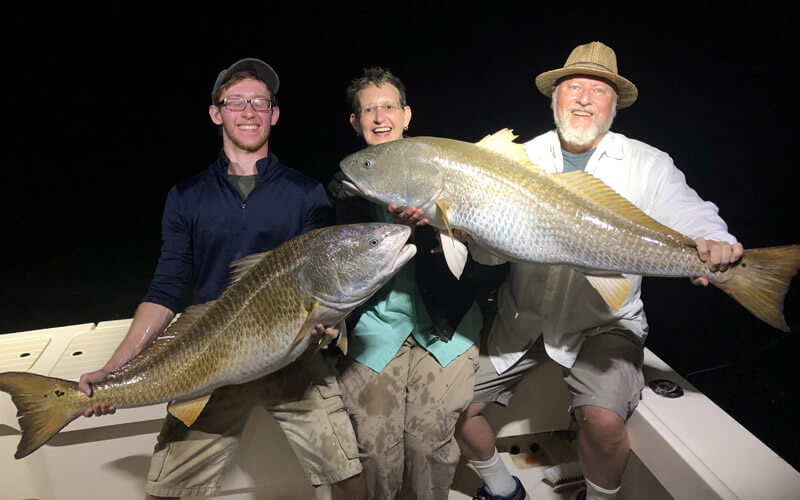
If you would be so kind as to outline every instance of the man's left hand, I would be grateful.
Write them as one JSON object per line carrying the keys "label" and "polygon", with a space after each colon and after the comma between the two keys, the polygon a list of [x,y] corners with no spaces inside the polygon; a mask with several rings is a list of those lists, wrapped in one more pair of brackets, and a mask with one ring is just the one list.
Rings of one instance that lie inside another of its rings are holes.
{"label": "man's left hand", "polygon": [[[723,241],[707,240],[699,236],[695,241],[699,258],[708,264],[709,270],[713,272],[721,271],[726,271],[729,267],[740,259],[743,253],[743,246],[739,243],[731,244]],[[691,278],[692,283],[696,285],[707,286],[709,283],[708,278],[700,276]]]}

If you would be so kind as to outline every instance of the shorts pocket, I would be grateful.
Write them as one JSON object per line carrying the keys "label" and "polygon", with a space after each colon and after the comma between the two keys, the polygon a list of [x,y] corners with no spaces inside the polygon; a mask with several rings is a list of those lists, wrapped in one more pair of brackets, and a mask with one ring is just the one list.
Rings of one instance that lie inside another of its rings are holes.
{"label": "shorts pocket", "polygon": [[359,454],[357,441],[350,417],[347,411],[343,407],[330,413],[329,414],[329,420],[334,434],[341,447],[348,459],[359,459]]}
{"label": "shorts pocket", "polygon": [[168,454],[173,444],[169,443],[165,447],[155,452],[152,456],[150,466],[147,477],[148,481],[156,482],[160,480],[164,470],[164,468]]}

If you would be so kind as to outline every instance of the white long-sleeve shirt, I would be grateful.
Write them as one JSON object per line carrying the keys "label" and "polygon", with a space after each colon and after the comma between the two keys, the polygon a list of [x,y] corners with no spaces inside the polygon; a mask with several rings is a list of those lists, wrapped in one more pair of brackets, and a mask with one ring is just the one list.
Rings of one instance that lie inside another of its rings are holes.
{"label": "white long-sleeve shirt", "polygon": [[[509,277],[498,292],[498,312],[488,340],[489,355],[498,373],[505,371],[521,358],[539,336],[543,335],[547,353],[555,361],[569,369],[573,364],[586,336],[621,327],[632,332],[644,341],[649,330],[641,298],[642,276],[625,275],[633,284],[633,289],[617,312],[609,308],[580,272],[566,266],[512,263]],[[736,239],[727,232],[727,224],[719,217],[716,205],[703,200],[686,184],[685,177],[667,154],[651,146],[609,131],[598,145],[584,169],[601,180],[653,218],[693,239],[697,237],[734,243]],[[548,172],[562,172],[563,160],[557,132],[551,131],[526,142],[525,147],[531,161]],[[496,260],[474,247],[473,256],[478,262],[498,264]]]}

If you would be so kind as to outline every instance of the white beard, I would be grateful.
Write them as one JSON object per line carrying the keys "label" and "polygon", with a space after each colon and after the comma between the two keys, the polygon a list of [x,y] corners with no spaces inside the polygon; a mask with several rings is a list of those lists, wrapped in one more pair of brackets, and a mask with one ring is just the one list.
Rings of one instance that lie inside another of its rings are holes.
{"label": "white beard", "polygon": [[[595,121],[590,127],[581,130],[573,128],[569,121],[570,109],[564,109],[562,115],[559,115],[556,104],[557,96],[554,96],[551,102],[551,107],[553,111],[554,121],[560,137],[566,143],[574,146],[585,147],[591,146],[597,139],[609,131],[611,125],[616,114],[616,96],[611,108],[613,111],[606,122],[601,122]],[[581,109],[591,110],[591,107]]]}

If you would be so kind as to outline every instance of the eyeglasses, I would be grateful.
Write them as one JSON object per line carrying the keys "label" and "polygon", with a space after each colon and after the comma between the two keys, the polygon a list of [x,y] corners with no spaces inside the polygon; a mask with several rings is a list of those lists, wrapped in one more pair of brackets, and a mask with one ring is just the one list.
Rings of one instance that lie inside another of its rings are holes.
{"label": "eyeglasses", "polygon": [[388,113],[392,113],[398,111],[404,107],[399,103],[390,103],[388,104],[380,104],[382,105],[373,104],[361,109],[361,113],[371,114],[377,112],[377,110],[381,109]]}
{"label": "eyeglasses", "polygon": [[241,97],[230,97],[221,100],[216,104],[219,106],[223,106],[232,111],[243,111],[249,102],[251,104],[253,109],[257,112],[266,112],[272,110],[272,100],[265,98],[257,98],[245,99]]}

